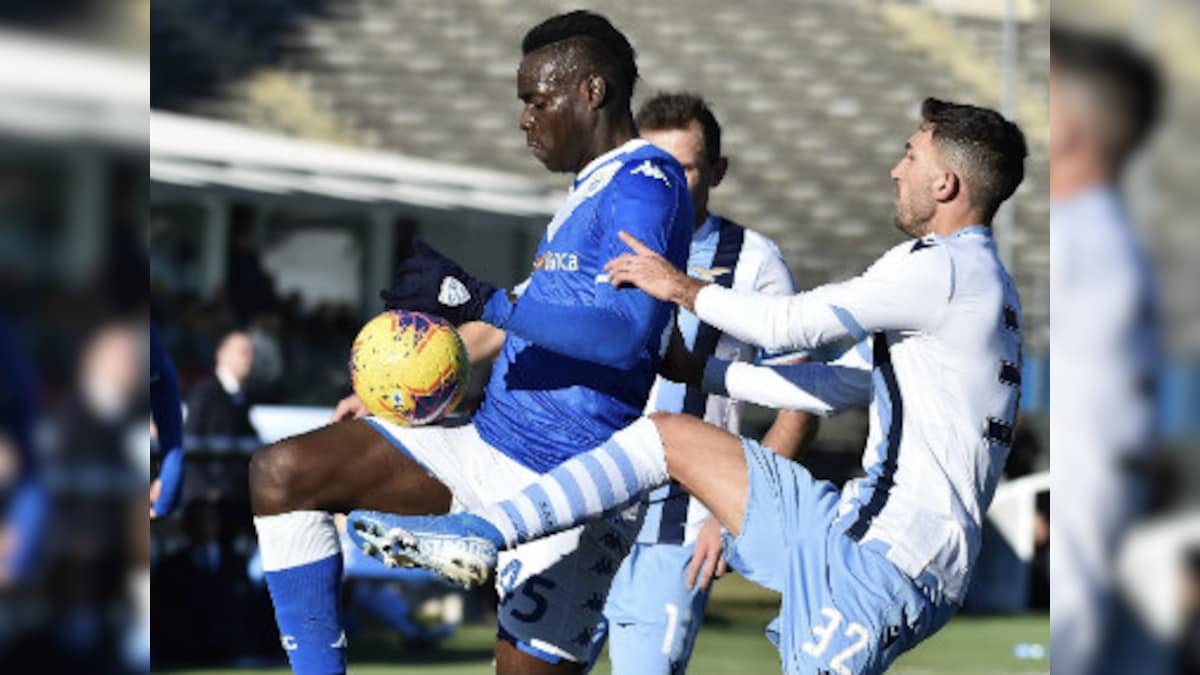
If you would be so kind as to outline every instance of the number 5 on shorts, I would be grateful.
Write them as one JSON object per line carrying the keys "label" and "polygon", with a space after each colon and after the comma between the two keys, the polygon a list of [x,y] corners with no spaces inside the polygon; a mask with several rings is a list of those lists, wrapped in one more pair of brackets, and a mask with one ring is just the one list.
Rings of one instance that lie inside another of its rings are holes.
{"label": "number 5 on shorts", "polygon": [[[828,621],[822,625],[816,625],[811,628],[815,641],[803,643],[802,648],[806,653],[815,658],[820,658],[828,648],[838,628],[843,623],[843,614],[835,608],[823,607],[820,612]],[[840,675],[852,675],[851,670],[844,664],[867,646],[870,634],[866,627],[856,622],[849,622],[843,633],[848,638],[854,640],[847,648],[834,655],[829,662],[830,667]]]}

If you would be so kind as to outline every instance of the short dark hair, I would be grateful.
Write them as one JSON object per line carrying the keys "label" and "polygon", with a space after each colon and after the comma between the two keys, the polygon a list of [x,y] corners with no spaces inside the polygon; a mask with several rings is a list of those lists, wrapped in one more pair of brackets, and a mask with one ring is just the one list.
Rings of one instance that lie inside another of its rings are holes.
{"label": "short dark hair", "polygon": [[1150,59],[1116,38],[1082,32],[1056,25],[1051,27],[1051,67],[1069,78],[1079,80],[1088,90],[1090,108],[1102,113],[1106,122],[1104,132],[1109,151],[1120,161],[1140,145],[1154,125],[1160,113],[1162,85],[1158,69]]}
{"label": "short dark hair", "polygon": [[943,156],[961,176],[966,183],[972,206],[982,210],[984,217],[990,219],[998,209],[1001,203],[1012,195],[1024,178],[1024,160],[1027,155],[1027,148],[1024,136],[1018,126],[995,111],[971,105],[948,102],[933,98],[926,98],[921,109],[924,126],[931,130],[933,142]]}
{"label": "short dark hair", "polygon": [[703,137],[705,159],[709,162],[714,162],[721,157],[721,127],[707,103],[701,96],[691,93],[676,93],[660,92],[641,106],[636,116],[636,122],[639,129],[646,130],[687,130],[693,121],[700,125]]}
{"label": "short dark hair", "polygon": [[635,50],[625,36],[603,16],[583,9],[550,17],[527,32],[522,41],[522,54],[526,55],[551,45],[568,41],[582,50],[585,59],[614,85],[625,100],[631,99],[638,76]]}

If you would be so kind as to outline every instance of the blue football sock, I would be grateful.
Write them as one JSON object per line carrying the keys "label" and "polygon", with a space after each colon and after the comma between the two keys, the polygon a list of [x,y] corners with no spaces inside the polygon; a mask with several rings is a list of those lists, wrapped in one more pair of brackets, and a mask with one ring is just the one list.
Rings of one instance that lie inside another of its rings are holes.
{"label": "blue football sock", "polygon": [[266,580],[274,605],[282,643],[296,675],[340,675],[346,672],[345,659],[345,638],[342,626],[340,589],[342,568],[341,553],[297,567],[266,573]]}
{"label": "blue football sock", "polygon": [[343,564],[337,533],[329,514],[316,512],[294,512],[276,516],[256,517],[255,521],[263,554],[266,581],[274,606],[283,648],[296,675],[342,675],[346,672],[345,657],[346,640],[342,622],[341,587]]}

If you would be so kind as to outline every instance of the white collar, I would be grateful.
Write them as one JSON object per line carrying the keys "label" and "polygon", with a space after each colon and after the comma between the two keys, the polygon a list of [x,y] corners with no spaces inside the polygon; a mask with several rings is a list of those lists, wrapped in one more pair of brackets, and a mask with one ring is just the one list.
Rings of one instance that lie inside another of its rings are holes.
{"label": "white collar", "polygon": [[222,387],[229,395],[233,396],[237,394],[241,391],[241,384],[234,376],[221,366],[217,366],[215,370],[216,376]]}
{"label": "white collar", "polygon": [[632,152],[649,143],[641,138],[634,138],[621,145],[595,158],[586,165],[577,175],[573,185],[577,186],[589,177],[591,173],[617,156],[621,154]]}

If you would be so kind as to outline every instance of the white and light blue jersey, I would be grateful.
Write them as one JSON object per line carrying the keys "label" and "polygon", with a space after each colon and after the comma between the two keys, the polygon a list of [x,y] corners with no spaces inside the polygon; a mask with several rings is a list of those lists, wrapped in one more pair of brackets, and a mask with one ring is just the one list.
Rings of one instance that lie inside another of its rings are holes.
{"label": "white and light blue jersey", "polygon": [[878,549],[900,570],[949,602],[961,603],[980,547],[982,522],[1009,452],[1020,393],[1022,313],[1016,289],[997,255],[989,227],[973,225],[946,237],[929,236],[893,247],[859,277],[785,298],[754,296],[709,285],[698,294],[696,315],[741,339],[770,349],[811,348],[849,337],[859,340],[855,350],[837,363],[769,367],[710,361],[705,388],[767,406],[825,414],[869,402],[870,428],[862,463],[867,476],[847,482],[840,497],[839,522],[850,539]]}
{"label": "white and light blue jersey", "polygon": [[[593,160],[581,171],[538,246],[533,272],[516,303],[501,353],[493,369],[484,400],[473,420],[483,440],[531,469],[544,473],[568,458],[605,442],[614,433],[641,415],[666,346],[673,306],[656,300],[637,288],[613,288],[604,269],[606,262],[631,250],[617,236],[623,229],[679,267],[683,267],[695,217],[682,168],[670,154],[640,139],[635,139]],[[619,356],[607,363],[580,357],[589,352]]]}
{"label": "white and light blue jersey", "polygon": [[[687,265],[691,276],[738,290],[776,295],[790,295],[794,293],[792,278],[776,245],[764,236],[719,216],[711,214],[693,236]],[[675,482],[651,492],[644,525],[638,537],[639,543],[691,544],[709,513],[699,500],[693,498]],[[740,429],[742,403],[726,397],[706,394],[702,389],[658,378],[646,409],[647,413],[659,411],[690,414],[737,435]],[[701,323],[695,314],[681,308],[677,312],[677,323],[687,346],[698,353],[736,361],[756,361],[768,356],[760,349],[724,334],[710,325]]]}

